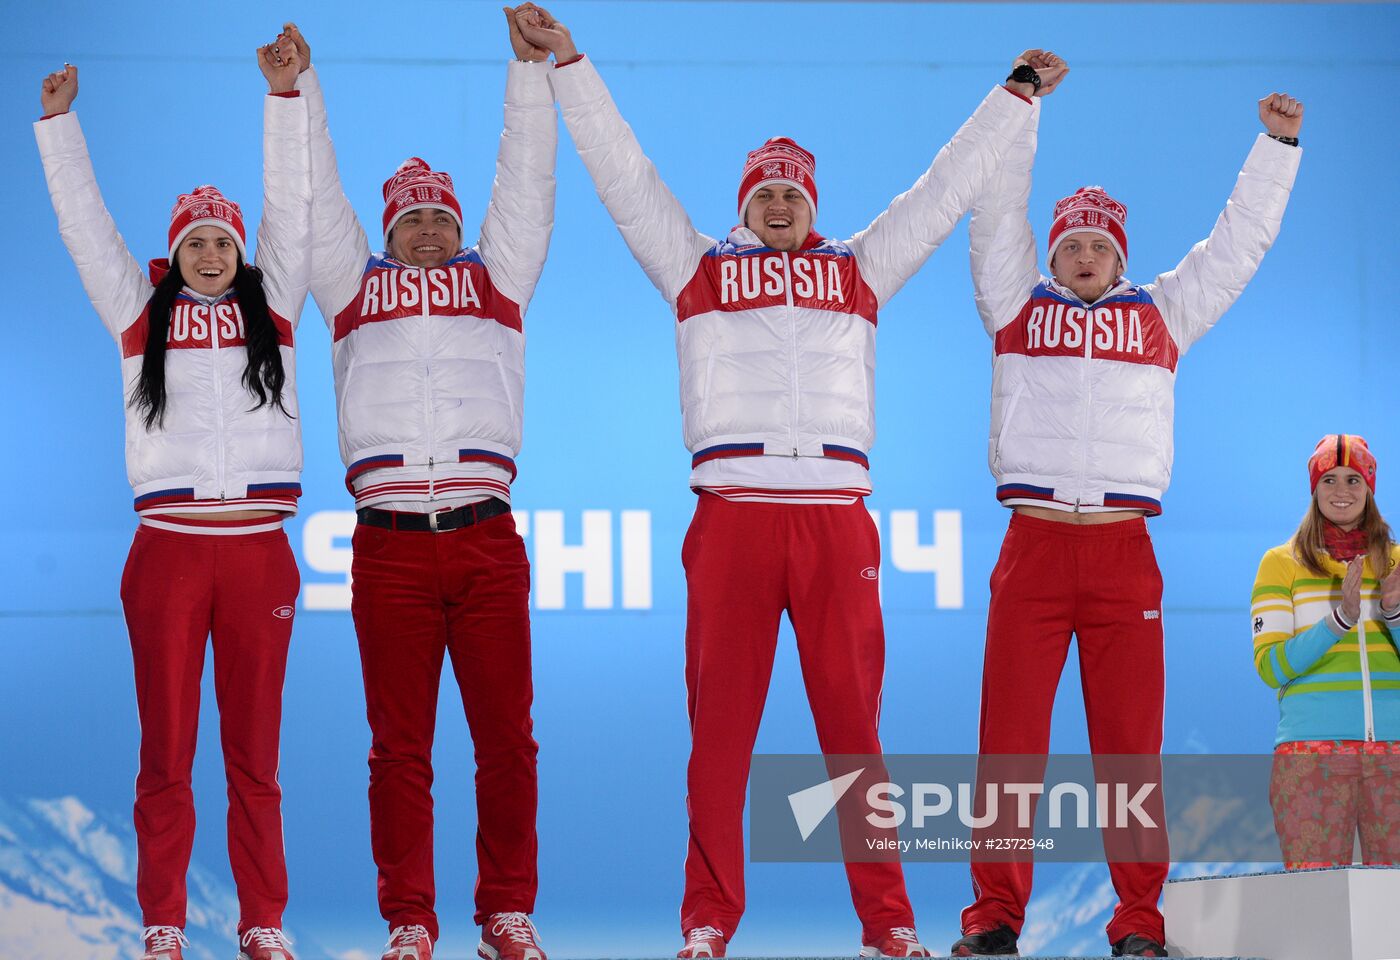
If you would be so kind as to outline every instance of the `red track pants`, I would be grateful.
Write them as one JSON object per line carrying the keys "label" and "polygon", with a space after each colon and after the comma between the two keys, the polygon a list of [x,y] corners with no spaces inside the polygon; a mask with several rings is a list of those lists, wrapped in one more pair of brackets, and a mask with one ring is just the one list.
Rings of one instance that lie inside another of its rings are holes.
{"label": "red track pants", "polygon": [[168,532],[141,525],[137,530],[123,574],[121,595],[132,648],[141,738],[134,816],[138,848],[137,893],[145,925],[186,925],[186,876],[196,826],[191,782],[206,643],[212,633],[215,684],[229,800],[227,830],[230,861],[240,904],[240,931],[255,926],[281,927],[287,894],[278,772],[283,679],[300,577],[284,531],[228,536]]}
{"label": "red track pants", "polygon": [[532,701],[528,560],[512,516],[508,514],[445,533],[396,531],[360,524],[353,535],[352,610],[361,654],[368,720],[372,733],[369,796],[372,850],[377,867],[380,910],[391,927],[421,923],[437,941],[433,849],[432,751],[440,677],[445,653],[450,655],[474,745],[478,823],[476,846],[478,870],[475,923],[496,912],[532,912],[537,888],[536,755],[530,712]]}
{"label": "red track pants", "polygon": [[[1015,513],[1012,517],[992,579],[982,690],[979,753],[1041,755],[1048,752],[1052,707],[1072,634],[1077,637],[1081,677],[1091,751],[1096,755],[1158,755],[1162,744],[1164,673],[1161,610],[1162,582],[1144,519],[1089,526],[1056,522]],[[976,901],[962,913],[962,930],[970,932],[1006,924],[1019,933],[1032,886],[1033,865],[1028,857],[1020,862],[986,862],[974,857],[971,868]],[[1106,929],[1111,943],[1135,932],[1164,943],[1164,922],[1157,905],[1167,873],[1167,862],[1113,862],[1113,842],[1105,834],[1110,873],[1120,901]]]}
{"label": "red track pants", "polygon": [[[795,630],[803,675],[821,749],[826,754],[879,754],[878,721],[884,666],[884,639],[876,578],[880,560],[879,537],[862,502],[844,506],[736,503],[702,492],[682,550],[688,586],[686,676],[693,743],[688,770],[689,843],[681,917],[682,931],[709,925],[731,938],[744,911],[744,857],[742,815],[751,757],[771,675],[781,614],[786,610]],[[914,926],[899,862],[847,863],[853,902],[868,944],[895,926]]]}

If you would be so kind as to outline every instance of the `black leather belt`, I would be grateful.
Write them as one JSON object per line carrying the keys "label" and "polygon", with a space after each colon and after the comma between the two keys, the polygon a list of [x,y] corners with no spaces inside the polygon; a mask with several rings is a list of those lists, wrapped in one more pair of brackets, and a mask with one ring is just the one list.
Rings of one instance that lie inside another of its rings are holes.
{"label": "black leather belt", "polygon": [[490,498],[479,502],[462,506],[453,510],[425,513],[389,511],[372,508],[360,508],[356,512],[359,523],[391,530],[440,533],[460,529],[510,512],[511,508],[509,504],[497,498]]}

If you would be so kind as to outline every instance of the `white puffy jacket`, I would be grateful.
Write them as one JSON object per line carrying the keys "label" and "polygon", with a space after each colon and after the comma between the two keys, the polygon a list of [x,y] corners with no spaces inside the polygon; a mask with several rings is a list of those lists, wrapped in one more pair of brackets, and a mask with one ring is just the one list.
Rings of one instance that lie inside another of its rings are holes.
{"label": "white puffy jacket", "polygon": [[995,344],[989,459],[1000,500],[1007,505],[1034,504],[1060,509],[1141,509],[1154,516],[1170,480],[1173,451],[1174,381],[1178,360],[1236,301],[1277,235],[1302,152],[1261,134],[1251,150],[1230,197],[1208,238],[1195,245],[1175,269],[1142,286],[1123,279],[1092,305],[1038,272],[1036,242],[1026,215],[1037,137],[1034,123],[1028,126],[990,187],[974,206],[970,227],[971,261],[979,313]]}
{"label": "white puffy jacket", "polygon": [[[306,160],[307,114],[303,98],[267,96],[264,111],[264,205],[255,252],[268,306],[278,330],[286,379],[281,398],[287,413],[272,404],[260,406],[242,383],[247,361],[242,315],[233,291],[211,301],[186,288],[173,307],[165,363],[167,402],[163,423],[147,430],[142,412],[125,402],[126,462],[138,512],[155,510],[163,504],[208,501],[275,500],[292,509],[299,494],[302,454],[297,406],[293,335],[307,291],[309,263],[309,174]],[[76,113],[71,112],[36,122],[34,128],[60,230],[94,308],[120,348],[124,402],[139,380],[147,333],[146,303],[169,263],[163,259],[150,262],[150,280],[129,252],[102,200]]]}
{"label": "white puffy jacket", "polygon": [[868,228],[843,243],[814,237],[798,252],[786,253],[764,248],[751,231],[738,227],[722,242],[698,232],[641,149],[589,59],[558,68],[551,77],[566,125],[603,201],[636,259],[675,312],[684,439],[696,465],[728,456],[828,457],[868,465],[867,454],[875,439],[874,402],[875,332],[878,310],[911,277],[948,234],[998,166],[1002,155],[1038,108],[1000,87],[992,91],[910,190],[896,199]]}
{"label": "white puffy jacket", "polygon": [[341,456],[347,468],[347,482],[374,468],[480,461],[505,467],[513,477],[522,434],[524,343],[522,320],[544,264],[553,222],[557,123],[548,81],[549,63],[512,62],[509,66],[496,178],[477,246],[464,249],[440,268],[409,267],[387,256],[371,256],[367,237],[341,187],[323,100],[314,69],[305,70],[297,83],[310,106],[313,246],[311,291],[332,331]]}

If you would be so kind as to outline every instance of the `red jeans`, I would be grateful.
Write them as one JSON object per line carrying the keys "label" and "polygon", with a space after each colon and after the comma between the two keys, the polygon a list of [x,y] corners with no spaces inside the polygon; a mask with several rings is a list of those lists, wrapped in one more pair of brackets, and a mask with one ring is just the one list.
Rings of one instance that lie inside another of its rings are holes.
{"label": "red jeans", "polygon": [[359,524],[353,536],[352,609],[362,661],[368,721],[372,731],[369,796],[372,850],[377,865],[379,908],[391,927],[421,923],[437,941],[433,852],[432,750],[439,684],[445,653],[450,655],[474,745],[478,823],[477,838],[476,924],[494,912],[532,912],[537,888],[536,858],[537,752],[530,713],[532,698],[528,562],[512,516],[508,514],[445,533],[395,531]]}
{"label": "red jeans", "polygon": [[[744,911],[744,857],[742,815],[751,757],[771,675],[781,614],[786,610],[794,627],[804,680],[823,754],[879,755],[878,722],[884,667],[884,640],[876,574],[880,560],[879,537],[862,502],[844,506],[735,503],[702,492],[682,550],[688,588],[686,676],[693,745],[688,768],[689,843],[681,917],[682,931],[709,925],[731,938]],[[872,943],[892,927],[915,925],[898,859],[888,862],[846,864],[846,872],[866,943]]]}
{"label": "red jeans", "polygon": [[1395,865],[1400,859],[1400,741],[1300,741],[1283,743],[1277,746],[1269,793],[1285,867],[1291,870],[1352,864],[1355,837],[1360,834],[1364,865]]}
{"label": "red jeans", "polygon": [[137,530],[122,577],[121,595],[132,649],[141,737],[134,817],[138,849],[137,893],[145,925],[186,926],[186,876],[196,823],[191,784],[206,641],[212,635],[215,686],[229,799],[227,830],[230,862],[240,903],[240,931],[256,926],[280,927],[287,897],[278,770],[283,681],[300,577],[284,531],[229,536],[177,533],[141,526]]}
{"label": "red jeans", "polygon": [[[1094,525],[1062,523],[1013,513],[992,580],[982,687],[979,754],[1042,755],[1048,752],[1052,706],[1072,635],[1077,638],[1081,677],[1091,751],[1096,755],[1156,756],[1162,744],[1164,673],[1161,609],[1162,583],[1144,519]],[[1105,833],[1110,873],[1120,901],[1106,929],[1111,943],[1135,932],[1164,943],[1164,922],[1157,905],[1167,873],[1165,849],[1160,862],[1116,862],[1112,852],[1120,846]],[[1018,862],[990,862],[974,857],[971,865],[975,902],[962,913],[962,927],[966,933],[1007,924],[1019,934],[1032,885],[1033,865],[1028,856]]]}

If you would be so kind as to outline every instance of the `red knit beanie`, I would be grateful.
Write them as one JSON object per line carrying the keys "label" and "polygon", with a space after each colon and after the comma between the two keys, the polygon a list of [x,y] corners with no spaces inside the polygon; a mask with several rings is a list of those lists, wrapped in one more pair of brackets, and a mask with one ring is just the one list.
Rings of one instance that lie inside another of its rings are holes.
{"label": "red knit beanie", "polygon": [[1123,273],[1127,270],[1126,207],[1109,196],[1100,186],[1084,186],[1071,196],[1059,200],[1054,206],[1054,217],[1049,234],[1048,257],[1052,262],[1057,248],[1064,235],[1076,232],[1091,232],[1105,236],[1113,245],[1120,259]]}
{"label": "red knit beanie", "polygon": [[394,225],[401,216],[412,210],[427,208],[442,209],[452,216],[461,231],[462,225],[461,210],[450,175],[444,172],[435,172],[421,158],[413,157],[404,161],[393,175],[383,185],[385,205],[383,216],[384,237],[386,245]]}
{"label": "red knit beanie", "polygon": [[169,259],[174,262],[176,250],[185,237],[195,228],[206,225],[213,225],[226,231],[234,241],[243,260],[247,262],[245,229],[239,206],[222,195],[216,187],[205,185],[196,188],[193,192],[179,197],[172,211],[168,237]]}
{"label": "red knit beanie", "polygon": [[769,139],[765,144],[747,155],[738,191],[738,215],[742,223],[747,207],[753,196],[762,186],[775,183],[789,184],[798,190],[808,202],[814,223],[817,211],[817,188],[814,177],[815,157],[788,137],[775,137]]}

